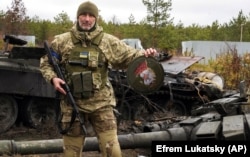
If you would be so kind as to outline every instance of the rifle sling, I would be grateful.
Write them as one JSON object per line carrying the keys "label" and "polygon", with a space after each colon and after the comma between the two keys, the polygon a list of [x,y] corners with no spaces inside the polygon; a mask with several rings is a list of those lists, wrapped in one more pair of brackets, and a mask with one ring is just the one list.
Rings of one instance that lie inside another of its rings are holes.
{"label": "rifle sling", "polygon": [[60,118],[58,120],[58,127],[61,134],[65,134],[69,131],[73,124],[75,120],[76,116],[77,115],[75,111],[73,110],[72,114],[71,115],[71,120],[69,126],[67,128],[63,129],[62,128],[61,124],[62,116],[60,116]]}

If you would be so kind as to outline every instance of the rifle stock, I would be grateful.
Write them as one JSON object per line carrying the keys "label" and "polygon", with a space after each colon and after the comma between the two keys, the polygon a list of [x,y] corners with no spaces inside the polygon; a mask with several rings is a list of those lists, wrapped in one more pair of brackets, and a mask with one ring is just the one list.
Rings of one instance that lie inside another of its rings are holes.
{"label": "rifle stock", "polygon": [[[88,134],[87,133],[86,128],[82,119],[79,113],[79,110],[77,106],[74,98],[67,83],[63,84],[62,86],[66,92],[66,95],[69,101],[69,102],[72,106],[74,111],[80,122],[84,135]],[[53,56],[51,51],[50,49],[47,41],[44,42],[44,47],[47,52],[47,55],[49,60],[53,66],[54,69],[57,74],[58,77],[66,82],[64,78],[63,74],[57,62],[55,57]]]}

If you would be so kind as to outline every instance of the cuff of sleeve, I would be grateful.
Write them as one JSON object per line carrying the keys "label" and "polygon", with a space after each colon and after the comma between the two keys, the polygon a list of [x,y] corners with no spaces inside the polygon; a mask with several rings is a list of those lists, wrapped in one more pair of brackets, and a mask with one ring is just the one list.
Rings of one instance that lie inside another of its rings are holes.
{"label": "cuff of sleeve", "polygon": [[53,76],[52,78],[51,76],[50,82],[53,86],[54,84],[53,83],[53,79],[58,76]]}

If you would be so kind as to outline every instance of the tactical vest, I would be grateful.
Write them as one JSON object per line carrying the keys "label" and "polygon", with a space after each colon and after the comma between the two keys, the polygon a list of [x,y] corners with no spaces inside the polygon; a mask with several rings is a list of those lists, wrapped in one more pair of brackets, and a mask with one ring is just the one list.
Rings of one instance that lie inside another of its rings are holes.
{"label": "tactical vest", "polygon": [[83,47],[81,41],[79,40],[71,33],[72,41],[73,41],[74,47],[68,57],[68,61],[65,66],[65,68],[67,75],[68,80],[67,78],[68,84],[69,84],[74,97],[79,98],[89,98],[94,95],[94,91],[97,91],[104,87],[107,81],[108,77],[108,67],[106,62],[105,61],[104,55],[101,50],[98,46],[103,36],[103,32],[95,38],[89,43],[87,47]]}

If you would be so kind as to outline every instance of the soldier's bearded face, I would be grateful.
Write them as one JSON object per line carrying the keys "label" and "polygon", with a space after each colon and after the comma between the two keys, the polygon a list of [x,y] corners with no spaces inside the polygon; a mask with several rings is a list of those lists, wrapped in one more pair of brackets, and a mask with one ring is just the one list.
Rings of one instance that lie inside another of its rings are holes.
{"label": "soldier's bearded face", "polygon": [[93,27],[94,27],[96,20],[95,16],[94,16],[90,14],[86,13],[87,14],[83,14],[78,17],[79,26],[84,30],[87,31],[91,29]]}

